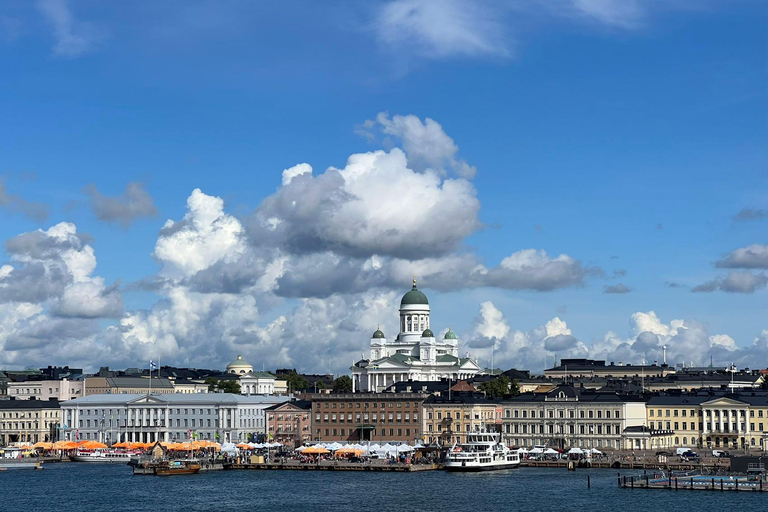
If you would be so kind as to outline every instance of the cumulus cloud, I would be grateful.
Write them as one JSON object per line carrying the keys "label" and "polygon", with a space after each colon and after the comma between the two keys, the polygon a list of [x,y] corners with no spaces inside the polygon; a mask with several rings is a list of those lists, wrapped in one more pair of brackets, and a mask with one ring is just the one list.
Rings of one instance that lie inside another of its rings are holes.
{"label": "cumulus cloud", "polygon": [[75,224],[63,222],[44,230],[24,233],[6,241],[5,246],[11,262],[0,266],[0,364],[29,364],[71,360],[77,356],[80,363],[104,356],[111,357],[97,341],[100,328],[99,320],[105,318],[120,318],[123,314],[123,298],[117,282],[108,287],[101,276],[92,275],[96,268],[96,257],[88,235],[78,233]]}
{"label": "cumulus cloud", "polygon": [[762,367],[768,364],[768,330],[762,331],[761,335],[755,338],[752,345],[740,348],[729,335],[710,333],[707,325],[697,321],[678,319],[663,323],[653,311],[635,313],[630,317],[628,333],[624,336],[609,331],[603,337],[588,344],[579,340],[561,319],[555,318],[540,326],[526,332],[512,329],[501,311],[489,302],[482,303],[472,331],[466,337],[470,354],[489,365],[492,351],[496,367],[507,368],[521,368],[539,371],[552,364],[555,359],[574,358],[588,358],[637,364],[657,360],[660,364],[663,356],[663,347],[667,348],[667,362],[671,364],[681,363],[702,365],[709,362],[710,354],[717,365],[733,362],[742,367]]}
{"label": "cumulus cloud", "polygon": [[157,211],[152,198],[146,191],[141,183],[129,183],[121,196],[115,197],[103,196],[93,184],[86,188],[86,193],[91,197],[91,207],[94,213],[99,220],[110,222],[118,222],[127,227],[136,220],[145,217],[151,217],[156,215]]}
{"label": "cumulus cloud", "polygon": [[376,117],[375,121],[369,120],[365,121],[362,126],[355,131],[370,140],[376,140],[376,134],[379,130],[392,141],[400,142],[403,149],[406,153],[409,167],[420,172],[429,169],[444,174],[449,170],[464,178],[471,179],[476,175],[476,168],[470,165],[464,160],[457,158],[459,148],[451,137],[447,135],[440,124],[431,118],[427,118],[423,121],[414,115],[395,115],[391,117],[386,112],[381,112]]}
{"label": "cumulus cloud", "polygon": [[40,0],[37,5],[41,13],[52,27],[54,36],[56,41],[53,50],[54,55],[65,57],[77,57],[91,50],[104,36],[104,32],[91,23],[77,20],[74,16],[67,0]]}
{"label": "cumulus cloud", "polygon": [[604,293],[609,294],[623,294],[628,293],[632,291],[632,289],[622,283],[619,283],[615,285],[606,285],[603,289]]}
{"label": "cumulus cloud", "polygon": [[247,225],[253,244],[280,246],[293,253],[301,253],[331,251],[358,257],[368,257],[375,254],[409,258],[416,258],[447,253],[457,248],[461,241],[481,227],[478,218],[480,206],[473,184],[463,179],[442,179],[437,173],[429,170],[420,174],[409,168],[405,154],[397,147],[388,152],[382,151],[351,155],[344,169],[330,168],[318,177],[308,173],[296,175],[273,195],[265,199]]}
{"label": "cumulus cloud", "polygon": [[705,292],[722,291],[736,293],[752,293],[765,287],[768,282],[768,276],[763,272],[754,273],[742,271],[733,271],[723,276],[719,276],[712,280],[701,284],[692,288],[691,292]]}
{"label": "cumulus cloud", "polygon": [[716,262],[716,266],[720,268],[762,269],[768,269],[768,245],[763,245],[755,244],[747,247],[736,249],[720,261]]}
{"label": "cumulus cloud", "polygon": [[18,195],[8,193],[4,178],[0,178],[0,207],[15,213],[20,213],[36,221],[44,221],[48,216],[48,207],[44,204],[29,201]]}
{"label": "cumulus cloud", "polygon": [[224,201],[220,198],[206,195],[199,189],[195,189],[187,200],[187,213],[181,221],[176,222],[168,220],[160,232],[155,247],[154,255],[163,265],[161,273],[172,276],[190,275],[205,269],[221,260],[234,261],[244,250],[243,227],[235,217],[224,213]]}

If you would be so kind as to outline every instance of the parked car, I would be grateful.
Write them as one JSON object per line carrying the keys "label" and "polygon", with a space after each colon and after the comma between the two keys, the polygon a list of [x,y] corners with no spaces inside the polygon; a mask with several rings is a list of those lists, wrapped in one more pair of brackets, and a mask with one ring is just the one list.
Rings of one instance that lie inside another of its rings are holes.
{"label": "parked car", "polygon": [[700,458],[698,454],[692,451],[687,451],[681,455],[681,460],[687,462],[697,462],[701,459]]}
{"label": "parked car", "polygon": [[724,450],[712,450],[712,454],[714,457],[725,458],[730,457],[733,455],[729,452]]}
{"label": "parked car", "polygon": [[657,451],[655,455],[658,456],[673,456],[673,453],[668,451]]}

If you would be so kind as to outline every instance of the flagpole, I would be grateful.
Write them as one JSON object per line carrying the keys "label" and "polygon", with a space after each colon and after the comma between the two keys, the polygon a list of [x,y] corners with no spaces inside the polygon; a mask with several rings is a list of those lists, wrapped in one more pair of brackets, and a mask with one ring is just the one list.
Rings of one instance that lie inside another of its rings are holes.
{"label": "flagpole", "polygon": [[151,376],[152,364],[152,360],[150,360],[149,369],[149,387],[148,396],[152,395],[151,394],[151,386],[152,380],[151,382],[152,374]]}

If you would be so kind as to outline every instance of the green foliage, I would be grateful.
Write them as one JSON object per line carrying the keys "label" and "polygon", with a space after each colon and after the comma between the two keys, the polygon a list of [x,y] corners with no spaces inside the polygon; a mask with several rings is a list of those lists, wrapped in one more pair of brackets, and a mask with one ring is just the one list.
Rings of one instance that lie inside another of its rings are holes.
{"label": "green foliage", "polygon": [[[510,395],[510,379],[503,375],[502,375],[494,379],[483,383],[478,388],[485,393],[488,398],[503,398]],[[517,391],[519,392],[519,387]]]}
{"label": "green foliage", "polygon": [[213,377],[210,377],[205,380],[205,382],[208,386],[208,392],[219,392],[239,394],[241,393],[241,388],[239,382],[236,380],[219,380]]}
{"label": "green foliage", "polygon": [[307,379],[295,372],[291,372],[291,373],[279,375],[276,379],[288,381],[288,388],[289,392],[294,392],[306,390],[310,387],[309,381]]}
{"label": "green foliage", "polygon": [[352,393],[352,380],[348,375],[344,375],[339,377],[333,381],[333,391],[341,393]]}

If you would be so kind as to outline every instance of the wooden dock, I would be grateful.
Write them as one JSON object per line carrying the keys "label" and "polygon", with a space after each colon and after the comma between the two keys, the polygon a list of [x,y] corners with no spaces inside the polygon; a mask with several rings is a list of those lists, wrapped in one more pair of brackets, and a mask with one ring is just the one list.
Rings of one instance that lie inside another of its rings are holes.
{"label": "wooden dock", "polygon": [[415,472],[428,471],[442,469],[442,465],[434,464],[387,464],[386,461],[372,461],[360,463],[337,461],[320,461],[316,463],[303,463],[292,460],[284,462],[246,463],[234,463],[224,464],[224,470],[281,470],[314,471],[318,470],[325,471],[367,471],[390,472]]}

